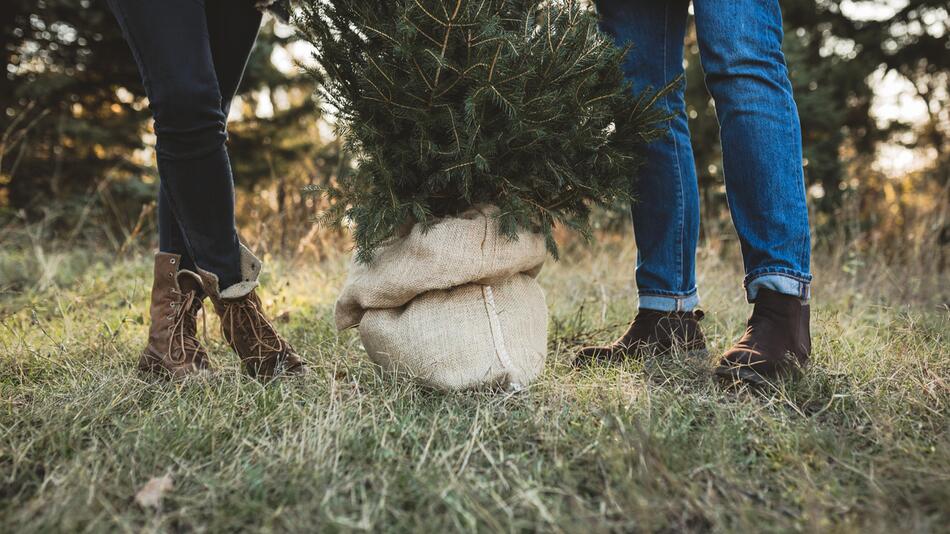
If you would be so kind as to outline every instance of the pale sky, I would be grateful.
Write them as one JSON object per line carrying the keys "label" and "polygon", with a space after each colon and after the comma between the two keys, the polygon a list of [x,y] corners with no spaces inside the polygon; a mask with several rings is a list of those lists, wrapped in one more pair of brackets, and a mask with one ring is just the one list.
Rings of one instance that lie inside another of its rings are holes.
{"label": "pale sky", "polygon": [[899,10],[907,5],[907,0],[884,0],[862,1],[852,1],[842,2],[841,7],[842,13],[851,18],[857,20],[884,20],[892,16]]}

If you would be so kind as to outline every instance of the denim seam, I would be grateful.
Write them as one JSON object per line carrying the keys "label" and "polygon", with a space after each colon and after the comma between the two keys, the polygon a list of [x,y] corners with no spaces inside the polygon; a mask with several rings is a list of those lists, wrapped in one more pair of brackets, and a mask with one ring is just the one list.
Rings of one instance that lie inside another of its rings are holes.
{"label": "denim seam", "polygon": [[[810,229],[807,220],[808,215],[807,198],[807,193],[805,189],[804,176],[804,171],[800,160],[795,169],[799,179],[797,180],[799,192],[798,201],[802,203],[800,207],[805,214],[806,219],[799,246],[799,252],[798,265],[806,268],[810,267],[805,265],[805,259],[808,254],[808,244],[810,236]],[[788,85],[789,93],[786,103],[787,111],[789,117],[794,117],[793,121],[799,120],[797,110],[794,109],[795,103],[787,67],[785,66],[785,78]],[[791,131],[789,138],[794,138],[795,132],[793,122],[789,122]],[[785,65],[784,52],[783,54],[783,65]],[[799,143],[801,134],[799,130]]]}
{"label": "denim seam", "polygon": [[[677,213],[677,228],[678,232],[676,252],[676,266],[679,279],[677,284],[680,288],[685,284],[684,265],[684,255],[685,207],[682,168],[680,162],[680,150],[676,136],[671,134],[674,147],[677,178],[677,198],[680,208]],[[669,3],[664,5],[663,59],[663,80],[669,79],[668,64],[669,38]],[[670,96],[666,94],[664,101],[667,114],[671,114]],[[672,128],[674,119],[670,119],[670,127]]]}
{"label": "denim seam", "polygon": [[[799,186],[800,194],[799,199],[802,203],[801,209],[804,211],[806,218],[804,228],[801,239],[800,247],[799,266],[810,270],[810,263],[806,266],[806,259],[809,255],[810,229],[808,222],[808,215],[807,193],[805,187],[804,169],[800,175]],[[797,118],[797,112],[792,110],[795,114]],[[801,168],[801,163],[798,164]]]}
{"label": "denim seam", "polygon": [[808,256],[808,245],[810,237],[810,228],[807,222],[808,211],[807,202],[807,194],[805,190],[804,179],[804,175],[802,174],[799,187],[800,193],[800,199],[803,203],[802,209],[806,215],[806,221],[805,226],[801,240],[800,247],[799,265],[810,269],[810,265],[805,266],[806,256]]}
{"label": "denim seam", "polygon": [[[782,47],[781,39],[778,44],[779,52],[783,60],[775,65],[778,72],[778,80],[784,80],[784,84],[789,93],[785,101],[787,116],[795,118],[788,123],[790,140],[795,137],[794,121],[799,120],[797,110],[794,109],[795,101],[786,59]],[[803,205],[799,207],[806,213],[806,218],[808,213],[807,200],[807,195],[804,182],[804,171],[800,160],[793,171],[801,178],[798,182],[800,194],[798,199]],[[798,265],[805,267],[805,258],[807,253],[810,230],[806,219],[805,230],[802,235],[799,247]],[[783,24],[781,8],[777,1],[772,6],[777,12],[779,31],[783,33]],[[801,143],[801,134],[799,130],[798,136]]]}
{"label": "denim seam", "polygon": [[642,297],[659,297],[683,299],[691,297],[698,294],[698,290],[694,290],[685,293],[677,292],[670,292],[659,290],[647,290],[638,292],[638,295]]}
{"label": "denim seam", "polygon": [[759,272],[752,272],[745,277],[744,285],[747,286],[757,279],[766,276],[780,276],[792,279],[806,285],[810,285],[812,281],[811,275],[802,274],[789,270],[778,270],[774,268],[770,268]]}
{"label": "denim seam", "polygon": [[[764,278],[771,277],[775,277],[793,281],[797,286],[797,297],[803,299],[809,299],[811,294],[811,282],[801,277],[781,272],[764,272],[754,276],[748,277],[744,280],[743,285],[747,292],[751,295],[750,288],[755,281]],[[750,295],[749,302],[754,302]]]}

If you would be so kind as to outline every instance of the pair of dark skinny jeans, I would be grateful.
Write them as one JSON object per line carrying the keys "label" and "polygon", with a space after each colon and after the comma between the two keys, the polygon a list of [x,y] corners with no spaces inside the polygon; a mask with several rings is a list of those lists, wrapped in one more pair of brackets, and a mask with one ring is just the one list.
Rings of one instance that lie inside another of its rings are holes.
{"label": "pair of dark skinny jeans", "polygon": [[196,266],[217,275],[222,289],[241,281],[240,245],[235,223],[233,175],[227,148],[227,118],[257,36],[262,16],[249,0],[108,0],[138,65],[153,116],[160,183],[158,205],[160,251],[182,255],[181,268],[194,270]]}

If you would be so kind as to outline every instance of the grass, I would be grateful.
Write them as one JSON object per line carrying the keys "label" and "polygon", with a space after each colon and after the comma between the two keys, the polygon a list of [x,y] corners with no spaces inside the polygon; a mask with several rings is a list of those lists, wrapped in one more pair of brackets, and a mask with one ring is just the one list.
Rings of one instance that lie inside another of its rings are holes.
{"label": "grass", "polygon": [[[382,376],[366,362],[354,332],[336,333],[331,325],[332,304],[346,268],[342,258],[317,265],[273,262],[265,280],[265,302],[315,371],[303,380],[262,385],[241,376],[210,318],[208,329],[216,372],[207,378],[171,383],[143,378],[134,369],[145,334],[149,264],[144,257],[107,262],[86,252],[74,263],[68,254],[27,272],[14,268],[30,250],[0,251],[0,379],[0,532],[99,531],[373,530],[378,531],[738,531],[939,532],[950,524],[950,322],[946,275],[889,268],[880,264],[819,258],[813,317],[814,358],[803,380],[760,391],[723,389],[709,378],[712,362],[679,357],[576,372],[567,364],[576,345],[615,336],[634,312],[633,250],[611,243],[595,253],[578,253],[541,273],[552,314],[550,359],[541,381],[519,395],[441,394]],[[706,331],[715,354],[741,333],[747,313],[734,264],[709,248],[701,256]],[[167,474],[175,481],[158,508],[141,508],[132,498],[150,479]],[[42,273],[43,283],[28,284],[32,273]]]}

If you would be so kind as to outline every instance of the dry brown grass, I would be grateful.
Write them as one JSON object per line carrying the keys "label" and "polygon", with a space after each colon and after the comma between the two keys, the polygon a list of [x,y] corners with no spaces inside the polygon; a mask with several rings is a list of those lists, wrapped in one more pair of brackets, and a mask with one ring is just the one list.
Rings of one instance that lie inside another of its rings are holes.
{"label": "dry brown grass", "polygon": [[[691,361],[683,357],[577,372],[567,365],[576,343],[613,336],[632,315],[636,301],[632,278],[635,252],[621,239],[606,239],[594,251],[568,246],[565,261],[548,266],[542,276],[552,313],[551,358],[542,379],[525,393],[508,397],[477,393],[443,395],[382,377],[367,362],[353,333],[336,333],[331,326],[332,303],[344,275],[346,258],[337,253],[321,263],[272,259],[265,280],[265,301],[316,371],[306,380],[262,386],[239,375],[235,360],[213,334],[212,351],[218,371],[205,379],[173,384],[142,379],[133,368],[145,334],[148,260],[137,255],[115,261],[98,252],[44,250],[42,261],[35,246],[6,248],[0,254],[4,289],[0,311],[0,531],[378,530],[389,531],[789,531],[941,531],[950,520],[950,358],[946,349],[950,335],[946,276],[923,265],[896,266],[842,252],[816,258],[814,363],[803,380],[764,391],[724,391],[709,378],[710,361]],[[709,320],[704,324],[715,353],[741,332],[746,313],[736,259],[726,243],[701,250],[699,280]],[[175,480],[158,509],[143,509],[132,498],[150,479],[167,474]]]}

